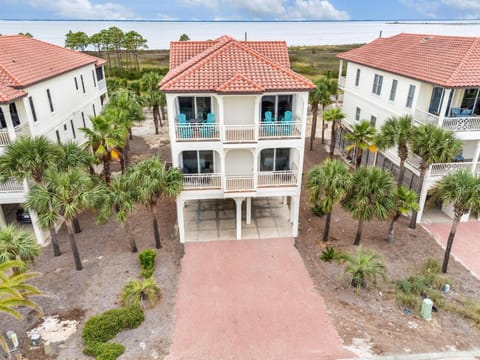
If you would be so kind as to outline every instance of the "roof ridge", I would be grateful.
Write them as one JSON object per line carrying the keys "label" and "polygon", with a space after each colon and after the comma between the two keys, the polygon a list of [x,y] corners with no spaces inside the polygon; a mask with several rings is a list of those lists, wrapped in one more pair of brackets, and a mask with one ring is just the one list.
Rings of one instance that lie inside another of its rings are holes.
{"label": "roof ridge", "polygon": [[477,44],[479,44],[480,46],[480,37],[475,37],[474,40],[462,59],[450,76],[447,81],[447,83],[451,84],[453,80],[463,69],[463,65],[468,61],[473,50],[476,48]]}

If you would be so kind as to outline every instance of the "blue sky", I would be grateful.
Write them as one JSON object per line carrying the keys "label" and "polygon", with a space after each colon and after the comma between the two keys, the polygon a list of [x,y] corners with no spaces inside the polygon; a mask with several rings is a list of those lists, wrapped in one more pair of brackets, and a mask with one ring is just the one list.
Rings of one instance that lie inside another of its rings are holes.
{"label": "blue sky", "polygon": [[418,19],[480,19],[480,0],[290,0],[182,0],[172,1],[158,0],[142,1],[118,0],[0,0],[0,18],[7,19],[94,19],[123,20],[147,19],[170,20],[306,20],[314,19],[325,20],[380,20],[389,19],[393,20]]}

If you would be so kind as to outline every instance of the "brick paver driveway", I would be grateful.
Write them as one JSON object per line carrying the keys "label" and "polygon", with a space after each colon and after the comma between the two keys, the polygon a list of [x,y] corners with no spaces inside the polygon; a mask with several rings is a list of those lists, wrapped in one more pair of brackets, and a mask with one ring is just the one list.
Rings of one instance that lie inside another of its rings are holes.
{"label": "brick paver driveway", "polygon": [[323,300],[317,292],[291,239],[278,239],[206,242],[186,244],[179,284],[176,308],[176,321],[170,355],[165,359],[172,360],[219,360],[250,359],[269,360],[336,359],[352,357],[351,353],[344,349],[327,313]]}
{"label": "brick paver driveway", "polygon": [[[473,273],[474,276],[480,279],[480,243],[479,239],[480,235],[480,221],[469,221],[467,222],[463,222],[458,225],[452,248],[452,253],[454,257]],[[434,237],[441,245],[445,249],[448,237],[452,224],[450,223],[436,223],[427,225],[422,224]]]}

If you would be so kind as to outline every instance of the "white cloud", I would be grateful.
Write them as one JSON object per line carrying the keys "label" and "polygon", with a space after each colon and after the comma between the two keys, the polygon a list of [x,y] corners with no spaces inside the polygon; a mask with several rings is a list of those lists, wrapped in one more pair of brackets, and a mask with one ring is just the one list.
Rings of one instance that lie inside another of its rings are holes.
{"label": "white cloud", "polygon": [[35,7],[37,7],[52,10],[58,15],[65,18],[80,19],[107,19],[118,20],[131,19],[135,17],[135,13],[130,9],[122,5],[112,2],[94,3],[90,0],[33,0],[28,3]]}
{"label": "white cloud", "polygon": [[421,14],[428,17],[453,18],[453,17],[469,19],[475,19],[480,17],[480,0],[399,0],[404,4],[412,8],[413,8]]}
{"label": "white cloud", "polygon": [[437,17],[437,10],[439,6],[439,3],[435,1],[431,0],[400,0],[402,3],[409,7],[413,8],[419,13],[424,16],[430,17],[433,18]]}
{"label": "white cloud", "polygon": [[350,17],[347,12],[335,9],[333,5],[329,1],[321,0],[296,0],[294,6],[291,10],[291,14],[293,19],[310,19],[333,20],[348,20]]}

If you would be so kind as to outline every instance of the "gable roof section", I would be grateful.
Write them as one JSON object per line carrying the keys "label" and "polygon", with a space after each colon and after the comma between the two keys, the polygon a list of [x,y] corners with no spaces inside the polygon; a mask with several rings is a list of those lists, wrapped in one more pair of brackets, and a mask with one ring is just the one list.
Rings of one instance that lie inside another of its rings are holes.
{"label": "gable roof section", "polygon": [[[101,65],[106,62],[99,58],[51,44],[35,39],[19,35],[5,35],[0,37],[0,85],[2,94],[10,94],[13,96],[8,96],[2,97],[0,101],[5,102],[12,101],[16,98],[11,94],[19,94],[22,92],[15,91],[41,81],[64,73],[83,66],[91,64]],[[4,87],[12,88],[14,90],[8,90]]]}
{"label": "gable roof section", "polygon": [[387,38],[381,38],[361,47],[337,55],[338,58],[423,81],[446,87],[461,87],[480,86],[480,38],[415,34],[402,34]]}
{"label": "gable roof section", "polygon": [[[301,90],[309,90],[315,87],[311,81],[296,73],[285,66],[284,60],[280,60],[282,64],[275,62],[272,58],[282,59],[289,56],[285,42],[278,42],[269,49],[270,58],[246,45],[245,42],[241,42],[227,36],[222,36],[210,47],[169,71],[160,84],[160,90],[167,92],[221,92],[248,93],[264,91]],[[265,50],[269,47],[269,42],[252,42],[254,47]],[[176,56],[174,49],[170,56]],[[281,47],[278,43],[283,43]]]}
{"label": "gable roof section", "polygon": [[[225,35],[217,39],[208,41],[174,41],[170,43],[169,69],[173,69],[187,61],[196,55],[221,42],[231,38]],[[288,53],[286,50],[286,41],[242,41],[243,44],[263,55],[275,62],[290,69],[290,63]]]}

